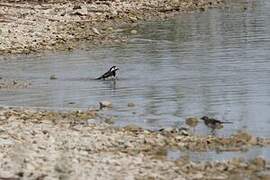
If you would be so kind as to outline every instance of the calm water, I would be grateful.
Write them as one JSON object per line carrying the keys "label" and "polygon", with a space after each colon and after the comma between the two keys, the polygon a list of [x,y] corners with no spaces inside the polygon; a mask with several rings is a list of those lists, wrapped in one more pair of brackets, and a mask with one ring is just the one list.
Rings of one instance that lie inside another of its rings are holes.
{"label": "calm water", "polygon": [[[32,87],[27,89],[13,90],[0,90],[0,104],[4,105],[21,106],[68,108],[85,108],[95,105],[101,100],[111,100],[114,105],[113,111],[105,111],[104,113],[115,116],[117,126],[129,123],[138,124],[144,127],[151,128],[167,127],[182,124],[187,116],[199,116],[206,115],[213,116],[226,121],[233,121],[234,125],[228,125],[217,133],[221,135],[227,135],[240,129],[246,129],[259,136],[270,136],[270,115],[269,111],[270,105],[270,1],[264,0],[248,1],[222,9],[212,9],[205,12],[200,12],[184,14],[172,20],[164,22],[152,22],[137,26],[138,35],[133,35],[128,44],[117,46],[94,48],[87,51],[76,51],[64,54],[55,54],[37,57],[22,56],[16,59],[0,60],[0,75],[5,78],[28,80],[32,80]],[[106,71],[112,65],[120,66],[119,80],[114,83],[110,81],[99,81],[91,80]],[[208,134],[209,130],[201,124],[194,130],[198,133]],[[57,75],[58,80],[48,80],[51,74]],[[136,107],[126,107],[129,102],[135,103]]]}

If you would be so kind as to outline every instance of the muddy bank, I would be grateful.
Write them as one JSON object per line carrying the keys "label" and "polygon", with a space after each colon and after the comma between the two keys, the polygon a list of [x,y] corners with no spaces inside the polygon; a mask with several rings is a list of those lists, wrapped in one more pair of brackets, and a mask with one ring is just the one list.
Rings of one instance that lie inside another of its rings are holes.
{"label": "muddy bank", "polygon": [[240,132],[227,138],[208,136],[206,137],[193,135],[186,129],[155,131],[145,130],[133,125],[122,128],[116,128],[107,123],[101,112],[96,110],[65,112],[56,112],[28,109],[1,108],[0,113],[0,168],[0,177],[9,178],[40,179],[87,179],[97,177],[101,179],[124,179],[121,177],[128,177],[132,179],[199,179],[203,178],[208,179],[242,179],[246,177],[261,179],[269,178],[269,164],[261,156],[249,161],[242,159],[235,159],[219,162],[192,162],[187,158],[183,158],[173,161],[166,158],[166,154],[167,150],[172,148],[181,150],[200,151],[216,150],[221,151],[239,151],[256,146],[268,146],[270,143],[270,138],[258,138],[244,132]]}
{"label": "muddy bank", "polygon": [[[221,6],[224,0],[159,0],[141,1],[137,0],[133,1],[121,1],[117,0],[113,1],[62,1],[43,1],[43,3],[38,3],[35,1],[1,1],[0,6],[0,54],[13,53],[11,54],[38,52],[46,50],[71,50],[78,47],[83,40],[93,45],[100,44],[118,43],[125,42],[129,34],[137,33],[136,29],[132,28],[137,22],[154,19],[163,19],[183,11],[200,10],[204,12],[207,8]],[[127,31],[126,35],[123,35],[122,31]]]}

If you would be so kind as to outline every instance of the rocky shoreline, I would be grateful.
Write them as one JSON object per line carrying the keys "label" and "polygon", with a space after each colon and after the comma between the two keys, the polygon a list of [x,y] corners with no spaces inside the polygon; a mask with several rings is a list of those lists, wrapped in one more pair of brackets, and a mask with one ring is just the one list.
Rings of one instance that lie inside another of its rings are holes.
{"label": "rocky shoreline", "polygon": [[270,177],[270,171],[269,162],[262,157],[256,157],[251,160],[236,158],[224,161],[202,162],[194,162],[187,157],[182,157],[176,160],[169,160],[167,157],[167,151],[173,148],[182,151],[198,152],[214,150],[217,151],[245,151],[253,147],[270,146],[270,138],[263,138],[255,137],[245,132],[239,132],[229,137],[203,136],[196,136],[186,129],[171,129],[156,131],[151,131],[132,125],[120,128],[114,127],[106,122],[101,110],[95,110],[63,112],[54,112],[50,111],[21,108],[7,108],[2,107],[0,111],[0,178],[25,179],[141,179],[242,179],[246,178],[253,179],[266,179]]}
{"label": "rocky shoreline", "polygon": [[[118,0],[110,1],[64,1],[60,0],[42,1],[43,2],[31,0],[29,1],[17,0],[19,1],[1,1],[0,6],[0,55],[24,53],[28,54],[38,52],[60,50],[72,50],[79,47],[83,41],[93,45],[102,44],[112,44],[125,42],[128,35],[136,33],[136,30],[131,28],[139,22],[156,19],[162,19],[170,17],[175,14],[186,11],[198,10],[203,11],[209,8],[222,6],[224,0],[151,0],[144,1],[138,0],[128,0],[122,1]],[[128,31],[127,35],[123,35],[122,31]]]}

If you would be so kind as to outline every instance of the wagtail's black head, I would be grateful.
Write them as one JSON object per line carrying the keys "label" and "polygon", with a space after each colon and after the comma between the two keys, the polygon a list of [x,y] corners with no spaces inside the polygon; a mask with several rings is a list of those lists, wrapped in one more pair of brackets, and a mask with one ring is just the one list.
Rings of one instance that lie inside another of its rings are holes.
{"label": "wagtail's black head", "polygon": [[206,120],[210,119],[206,116],[201,117],[202,120]]}
{"label": "wagtail's black head", "polygon": [[115,66],[112,66],[109,71],[111,72],[119,70],[119,68]]}

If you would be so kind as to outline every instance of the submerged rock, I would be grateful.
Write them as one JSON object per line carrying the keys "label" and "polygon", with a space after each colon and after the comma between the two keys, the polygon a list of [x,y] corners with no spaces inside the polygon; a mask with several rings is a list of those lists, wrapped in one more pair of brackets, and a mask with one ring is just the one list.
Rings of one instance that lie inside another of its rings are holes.
{"label": "submerged rock", "polygon": [[105,121],[104,122],[108,124],[114,124],[115,123],[115,119],[112,117],[110,118],[105,118]]}
{"label": "submerged rock", "polygon": [[56,80],[57,79],[56,75],[51,75],[50,78],[50,80]]}
{"label": "submerged rock", "polygon": [[136,105],[134,103],[130,102],[128,103],[128,107],[134,107]]}
{"label": "submerged rock", "polygon": [[99,101],[100,109],[107,108],[112,108],[112,102],[110,101],[101,101],[100,103]]}

